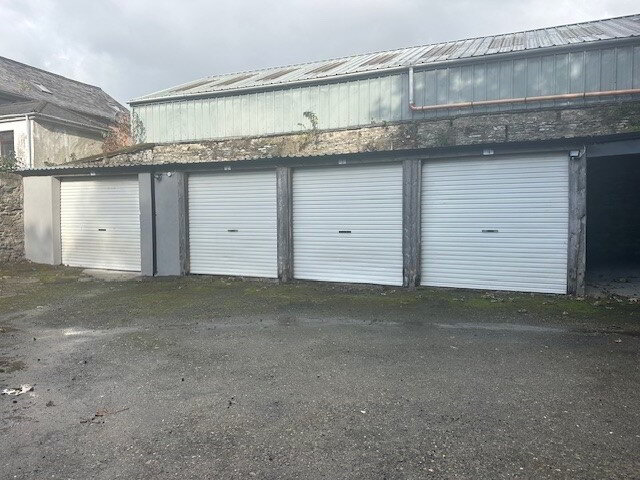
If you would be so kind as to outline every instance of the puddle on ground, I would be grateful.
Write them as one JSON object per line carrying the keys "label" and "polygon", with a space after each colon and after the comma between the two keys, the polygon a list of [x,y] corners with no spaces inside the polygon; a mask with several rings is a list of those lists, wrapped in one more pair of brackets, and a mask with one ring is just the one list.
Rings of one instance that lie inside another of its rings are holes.
{"label": "puddle on ground", "polygon": [[11,359],[7,357],[0,357],[0,373],[11,373],[17,371],[23,370],[26,368],[26,364],[20,360]]}
{"label": "puddle on ground", "polygon": [[224,330],[241,328],[270,327],[312,327],[335,326],[362,326],[366,327],[379,326],[399,326],[399,322],[386,320],[382,321],[349,318],[343,317],[325,317],[319,318],[305,317],[290,315],[279,315],[281,316],[257,317],[253,317],[247,318],[243,321],[235,321],[228,319],[223,319],[211,320],[203,322],[166,325],[161,328],[180,328],[191,327],[197,329],[203,328],[209,330]]}
{"label": "puddle on ground", "polygon": [[65,337],[74,337],[87,338],[109,336],[138,331],[139,327],[117,327],[109,329],[105,329],[101,330],[97,329],[84,329],[76,327],[62,328],[62,335]]}
{"label": "puddle on ground", "polygon": [[562,328],[527,325],[503,323],[466,323],[446,324],[436,323],[435,325],[440,328],[457,329],[475,329],[495,331],[531,332],[538,333],[567,333],[569,330]]}

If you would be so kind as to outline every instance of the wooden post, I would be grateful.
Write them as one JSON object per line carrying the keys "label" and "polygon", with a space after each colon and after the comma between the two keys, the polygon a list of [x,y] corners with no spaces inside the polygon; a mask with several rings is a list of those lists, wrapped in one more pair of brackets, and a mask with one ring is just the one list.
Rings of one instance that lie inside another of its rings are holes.
{"label": "wooden post", "polygon": [[568,286],[568,293],[581,296],[585,295],[586,245],[586,221],[587,217],[586,206],[587,200],[586,196],[587,188],[586,181],[587,157],[585,148],[579,157],[569,159],[569,226],[568,249],[568,270],[567,274]]}
{"label": "wooden post", "polygon": [[190,268],[189,241],[189,235],[188,231],[189,225],[188,200],[188,177],[186,173],[182,172],[176,172],[177,177],[178,209],[178,218],[179,224],[178,228],[179,236],[179,253],[180,275],[185,275],[189,272]]}
{"label": "wooden post", "polygon": [[422,163],[421,159],[407,159],[403,161],[403,285],[410,288],[414,288],[419,286],[421,269],[420,261],[421,245],[421,185]]}
{"label": "wooden post", "polygon": [[292,170],[290,167],[277,167],[276,171],[277,187],[277,256],[278,276],[279,282],[290,282],[293,278],[293,225]]}

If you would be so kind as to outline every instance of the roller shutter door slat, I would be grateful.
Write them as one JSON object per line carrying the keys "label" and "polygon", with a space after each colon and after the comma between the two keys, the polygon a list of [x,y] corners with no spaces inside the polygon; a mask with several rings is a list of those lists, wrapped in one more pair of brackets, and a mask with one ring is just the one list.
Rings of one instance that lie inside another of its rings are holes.
{"label": "roller shutter door slat", "polygon": [[563,154],[542,154],[485,158],[432,160],[424,162],[422,176],[422,270],[421,281],[422,285],[554,293],[566,293],[567,285],[568,199],[568,157]]}
{"label": "roller shutter door slat", "polygon": [[188,200],[189,208],[189,237],[191,273],[248,276],[277,278],[277,227],[276,182],[275,171],[203,174],[193,174],[189,176]]}
{"label": "roller shutter door slat", "polygon": [[61,231],[62,263],[70,266],[119,270],[140,271],[141,262],[140,241],[139,187],[137,176],[124,178],[76,179],[62,180],[61,185]]}
{"label": "roller shutter door slat", "polygon": [[[402,285],[402,166],[398,164],[296,169],[293,174],[294,258],[294,276],[300,279],[373,284]],[[352,233],[338,233],[345,230]]]}

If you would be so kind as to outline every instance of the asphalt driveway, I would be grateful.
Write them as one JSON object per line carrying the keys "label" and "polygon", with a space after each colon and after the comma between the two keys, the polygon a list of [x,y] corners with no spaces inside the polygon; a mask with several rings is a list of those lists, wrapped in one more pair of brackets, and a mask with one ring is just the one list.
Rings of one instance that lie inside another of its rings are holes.
{"label": "asphalt driveway", "polygon": [[313,478],[344,479],[457,478],[464,479],[541,478],[615,479],[640,478],[640,304],[620,299],[573,299],[557,296],[422,289],[413,292],[392,288],[303,283],[280,285],[271,282],[209,277],[192,277],[105,282],[71,269],[20,265],[0,267],[0,388],[31,384],[35,389],[19,396],[0,395],[0,468],[3,478],[142,479],[171,478]]}

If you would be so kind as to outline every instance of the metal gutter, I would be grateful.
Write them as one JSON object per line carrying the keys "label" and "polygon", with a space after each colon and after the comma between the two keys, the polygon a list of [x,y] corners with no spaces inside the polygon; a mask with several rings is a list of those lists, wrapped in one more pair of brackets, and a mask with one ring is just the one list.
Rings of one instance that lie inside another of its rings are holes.
{"label": "metal gutter", "polygon": [[629,95],[640,94],[640,88],[630,89],[600,91],[550,95],[501,99],[460,102],[445,104],[416,106],[414,100],[414,76],[413,67],[409,67],[409,110],[418,112],[427,111],[474,107],[507,104],[523,104],[535,102],[562,100],[584,99],[596,97],[619,95]]}
{"label": "metal gutter", "polygon": [[[281,83],[275,83],[203,92],[187,93],[151,98],[140,97],[127,102],[131,106],[160,103],[173,101],[234,95],[240,93],[285,89],[297,86],[338,82],[346,80],[380,76],[385,74],[406,72],[409,65],[398,65],[397,66],[329,76],[304,79]],[[422,70],[428,70],[453,65],[463,65],[480,63],[488,61],[540,56],[550,53],[560,53],[578,50],[585,50],[640,43],[640,37],[627,37],[577,43],[569,45],[554,46],[525,50],[483,55],[474,57],[459,58],[426,63],[413,66]],[[161,90],[151,95],[165,91]]]}
{"label": "metal gutter", "polygon": [[102,133],[109,132],[109,129],[101,127],[84,124],[80,122],[77,122],[50,115],[49,115],[36,112],[32,114],[34,117],[41,118],[54,122],[91,130],[97,131]]}
{"label": "metal gutter", "polygon": [[40,118],[54,122],[88,130],[98,131],[102,133],[109,132],[109,128],[95,126],[86,124],[83,123],[65,119],[58,117],[37,112],[29,112],[25,114],[12,114],[0,116],[0,122],[8,121],[21,120],[28,116],[29,118],[34,119]]}
{"label": "metal gutter", "polygon": [[[19,120],[23,119],[25,115],[24,113],[19,113],[21,114],[14,114],[0,115],[0,122],[11,121]],[[32,112],[31,112],[26,114],[26,115],[30,115],[34,113]]]}

